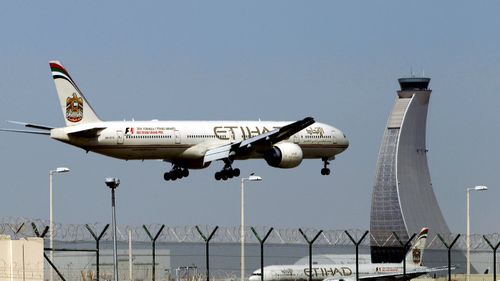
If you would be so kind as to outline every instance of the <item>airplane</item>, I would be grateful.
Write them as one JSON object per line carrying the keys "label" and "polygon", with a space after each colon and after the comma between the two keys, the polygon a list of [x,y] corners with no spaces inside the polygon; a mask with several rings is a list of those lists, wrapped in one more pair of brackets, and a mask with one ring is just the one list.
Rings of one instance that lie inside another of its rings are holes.
{"label": "airplane", "polygon": [[[312,275],[312,280],[319,281],[352,281],[356,280],[356,264],[314,264],[310,272],[309,265],[273,265],[264,267],[264,281],[305,281],[309,280],[309,276]],[[425,246],[428,235],[428,228],[423,228],[420,232],[415,243],[406,256],[406,280],[408,280],[428,273],[447,270],[447,267],[438,267],[430,268],[422,265],[422,259]],[[403,280],[403,262],[400,263],[377,263],[359,264],[359,280],[371,281],[392,280]],[[261,281],[261,270],[257,269],[249,278],[249,281]]]}
{"label": "airplane", "polygon": [[58,141],[100,154],[124,160],[161,160],[171,163],[172,169],[163,174],[166,181],[180,179],[189,176],[189,169],[200,169],[208,167],[213,161],[223,161],[223,169],[215,173],[215,180],[226,180],[240,175],[240,169],[231,167],[235,160],[264,159],[270,166],[278,168],[295,168],[305,159],[319,159],[323,160],[322,176],[331,174],[328,166],[335,156],[348,148],[349,142],[344,133],[335,127],[321,123],[316,123],[312,116],[293,122],[250,121],[102,121],[95,112],[68,72],[59,61],[49,61],[66,126],[59,128],[43,125],[13,121],[8,121],[34,130],[0,129],[0,131],[46,135]]}

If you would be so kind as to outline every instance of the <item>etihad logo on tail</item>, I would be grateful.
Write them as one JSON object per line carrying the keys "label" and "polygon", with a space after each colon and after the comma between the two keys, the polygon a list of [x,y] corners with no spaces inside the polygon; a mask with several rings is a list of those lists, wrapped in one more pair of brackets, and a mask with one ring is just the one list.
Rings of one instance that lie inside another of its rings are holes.
{"label": "etihad logo on tail", "polygon": [[421,250],[416,248],[412,250],[413,263],[414,262],[416,264],[420,264],[421,262]]}
{"label": "etihad logo on tail", "polygon": [[83,116],[83,98],[76,95],[78,94],[74,93],[73,94],[73,95],[67,98],[66,101],[66,119],[71,122],[78,122],[82,120]]}

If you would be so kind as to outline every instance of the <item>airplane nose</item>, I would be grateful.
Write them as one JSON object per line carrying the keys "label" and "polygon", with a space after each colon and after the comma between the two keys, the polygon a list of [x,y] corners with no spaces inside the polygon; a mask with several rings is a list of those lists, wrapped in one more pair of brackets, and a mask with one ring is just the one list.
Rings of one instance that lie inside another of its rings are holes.
{"label": "airplane nose", "polygon": [[340,130],[338,131],[337,140],[338,138],[337,143],[342,147],[342,151],[346,150],[349,146],[349,141],[345,134],[341,131]]}

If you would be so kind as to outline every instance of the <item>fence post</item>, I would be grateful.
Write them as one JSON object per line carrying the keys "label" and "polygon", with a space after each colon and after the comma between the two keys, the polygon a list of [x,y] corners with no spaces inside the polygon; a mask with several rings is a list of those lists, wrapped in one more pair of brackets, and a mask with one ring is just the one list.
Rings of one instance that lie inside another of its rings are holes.
{"label": "fence post", "polygon": [[406,254],[410,243],[416,235],[416,233],[412,233],[414,234],[404,243],[402,242],[396,232],[392,232],[394,236],[395,236],[397,240],[403,248],[404,255],[403,256],[403,280],[406,280]]}
{"label": "fence post", "polygon": [[160,234],[163,230],[165,226],[164,224],[163,224],[160,229],[155,236],[153,238],[149,231],[145,225],[143,225],[143,227],[145,231],[151,240],[152,244],[152,281],[155,281],[155,267],[156,263],[155,256],[155,245],[156,241]]}
{"label": "fence post", "polygon": [[25,224],[25,222],[24,222],[17,228],[14,227],[10,224],[8,224],[9,228],[11,229],[15,236],[15,238],[18,238],[17,234],[18,236],[18,234],[24,226]]}
{"label": "fence post", "polygon": [[254,234],[258,240],[260,244],[260,254],[261,272],[261,281],[264,281],[264,244],[267,239],[273,230],[273,228],[271,227],[266,234],[263,239],[261,239],[254,228],[255,227],[251,227],[251,229]]}
{"label": "fence post", "polygon": [[499,246],[500,246],[500,242],[498,242],[494,247],[492,244],[487,238],[486,235],[483,235],[484,240],[485,240],[492,249],[493,251],[493,280],[496,281],[496,252]]}
{"label": "fence post", "polygon": [[41,234],[39,232],[37,228],[35,223],[32,223],[32,227],[35,234],[38,238],[44,238],[47,233],[49,229],[49,226],[46,226]]}
{"label": "fence post", "polygon": [[447,244],[444,240],[440,234],[437,234],[438,237],[448,250],[448,281],[451,281],[451,249],[457,241],[460,236],[460,234],[458,234],[450,245]]}
{"label": "fence post", "polygon": [[356,281],[359,281],[359,246],[369,232],[370,231],[365,231],[365,232],[359,241],[354,240],[354,239],[349,233],[346,229],[345,231],[346,235],[348,236],[351,241],[355,246],[356,256]]}
{"label": "fence post", "polygon": [[216,226],[211,233],[208,238],[204,235],[198,226],[196,226],[196,229],[200,235],[206,243],[206,280],[209,281],[209,243],[218,229],[220,227]]}
{"label": "fence post", "polygon": [[[45,227],[43,232],[41,234],[38,230],[35,223],[32,222],[32,227],[35,234],[38,238],[42,238],[44,239],[49,229],[49,225]],[[53,269],[63,281],[66,281],[62,274],[60,272],[56,267],[55,265],[45,253],[44,251],[44,257]],[[54,250],[51,248],[49,248],[50,252]],[[46,248],[44,247],[44,250],[48,249]]]}
{"label": "fence post", "polygon": [[85,226],[95,240],[96,242],[96,271],[97,279],[95,280],[99,281],[100,277],[99,275],[100,265],[100,239],[103,237],[109,226],[109,224],[107,224],[101,232],[99,236],[96,236],[96,235],[92,230],[88,224],[85,224]]}
{"label": "fence post", "polygon": [[309,281],[312,281],[312,245],[323,231],[324,230],[320,230],[311,241],[308,238],[302,230],[303,229],[299,228],[299,231],[302,235],[309,245]]}

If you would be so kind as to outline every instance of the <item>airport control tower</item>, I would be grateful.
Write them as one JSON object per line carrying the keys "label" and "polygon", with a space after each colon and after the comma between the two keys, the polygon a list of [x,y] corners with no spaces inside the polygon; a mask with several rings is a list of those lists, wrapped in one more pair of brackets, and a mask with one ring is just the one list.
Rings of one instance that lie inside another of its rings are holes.
{"label": "airport control tower", "polygon": [[371,243],[371,252],[372,262],[401,262],[404,254],[399,243],[394,239],[388,239],[392,232],[396,232],[402,241],[407,241],[413,233],[418,233],[422,227],[429,227],[432,234],[440,233],[445,234],[450,233],[435,196],[427,162],[426,133],[426,121],[431,91],[428,87],[431,78],[422,78],[412,77],[398,79],[401,89],[397,92],[397,96],[386,126],[378,158],[372,197],[370,231],[373,237]]}

